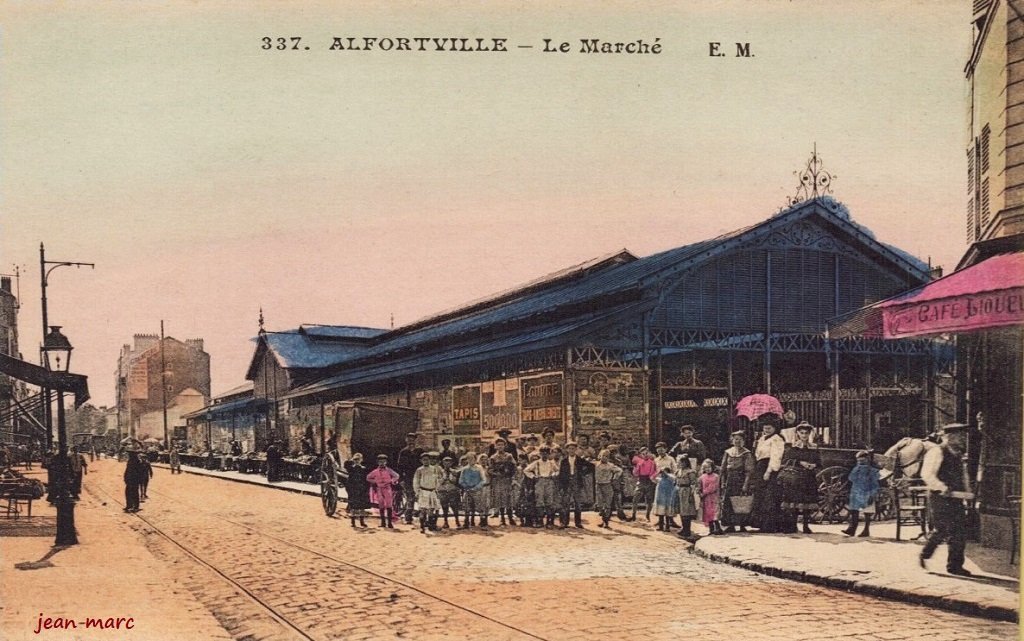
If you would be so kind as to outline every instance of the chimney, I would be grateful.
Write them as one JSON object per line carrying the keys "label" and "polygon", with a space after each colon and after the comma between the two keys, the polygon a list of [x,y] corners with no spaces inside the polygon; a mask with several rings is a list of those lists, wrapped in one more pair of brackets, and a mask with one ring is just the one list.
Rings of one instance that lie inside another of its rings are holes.
{"label": "chimney", "polygon": [[0,288],[5,292],[10,293],[12,292],[11,281],[11,277],[0,277]]}
{"label": "chimney", "polygon": [[204,339],[199,338],[195,339],[186,339],[185,344],[189,347],[198,351],[202,352],[204,348]]}

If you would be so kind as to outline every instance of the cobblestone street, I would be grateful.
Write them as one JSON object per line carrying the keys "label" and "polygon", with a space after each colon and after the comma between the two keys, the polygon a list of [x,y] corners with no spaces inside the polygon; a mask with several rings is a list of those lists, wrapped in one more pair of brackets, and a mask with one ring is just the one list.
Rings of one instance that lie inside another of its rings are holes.
{"label": "cobblestone street", "polygon": [[575,639],[642,634],[647,639],[732,638],[742,631],[746,639],[915,639],[926,633],[932,639],[1016,639],[1018,627],[765,576],[693,556],[678,538],[662,534],[646,523],[613,524],[611,531],[598,530],[591,518],[585,530],[542,531],[508,527],[468,533],[451,530],[426,536],[403,524],[393,531],[378,531],[372,518],[367,529],[352,529],[347,519],[325,518],[317,498],[198,476],[157,474],[139,517],[121,514],[121,464],[106,460],[95,464],[86,484],[93,508],[116,514],[133,528],[179,584],[192,593],[236,639],[337,639],[400,638]]}

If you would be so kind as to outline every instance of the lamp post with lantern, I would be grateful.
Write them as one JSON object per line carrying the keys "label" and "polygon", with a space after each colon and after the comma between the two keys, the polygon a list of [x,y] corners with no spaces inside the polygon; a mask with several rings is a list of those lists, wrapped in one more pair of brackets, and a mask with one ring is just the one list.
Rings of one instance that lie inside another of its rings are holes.
{"label": "lamp post with lantern", "polygon": [[[72,482],[70,460],[67,442],[67,432],[64,402],[64,390],[57,389],[57,407],[58,455],[51,463],[51,475],[49,501],[56,506],[57,516],[56,546],[64,546],[78,544],[74,516],[75,501],[71,491]],[[45,366],[50,372],[65,373],[69,372],[70,359],[73,348],[68,338],[61,333],[61,326],[51,326],[49,333],[45,336],[42,349]]]}

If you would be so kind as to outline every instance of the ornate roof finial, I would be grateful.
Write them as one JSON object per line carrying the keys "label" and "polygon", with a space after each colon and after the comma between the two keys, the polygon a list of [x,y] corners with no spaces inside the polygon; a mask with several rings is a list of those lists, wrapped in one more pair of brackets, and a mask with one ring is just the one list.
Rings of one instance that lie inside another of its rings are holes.
{"label": "ornate roof finial", "polygon": [[804,169],[793,173],[799,178],[799,184],[796,195],[787,199],[789,206],[832,193],[831,184],[838,177],[822,169],[823,163],[816,150],[816,141],[813,147],[812,154]]}
{"label": "ornate roof finial", "polygon": [[265,333],[264,321],[264,317],[262,307],[260,307],[259,310],[258,322],[259,328],[259,333],[261,334]]}

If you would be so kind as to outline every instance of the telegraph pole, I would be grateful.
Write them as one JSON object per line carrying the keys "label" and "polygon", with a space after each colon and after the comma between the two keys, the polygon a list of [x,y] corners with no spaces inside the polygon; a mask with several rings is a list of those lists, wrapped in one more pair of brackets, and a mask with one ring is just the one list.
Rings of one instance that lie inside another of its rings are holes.
{"label": "telegraph pole", "polygon": [[160,337],[161,378],[162,396],[163,429],[164,433],[164,446],[166,450],[170,450],[168,430],[167,401],[167,376],[164,345],[164,322],[162,319],[160,325],[161,330]]}

